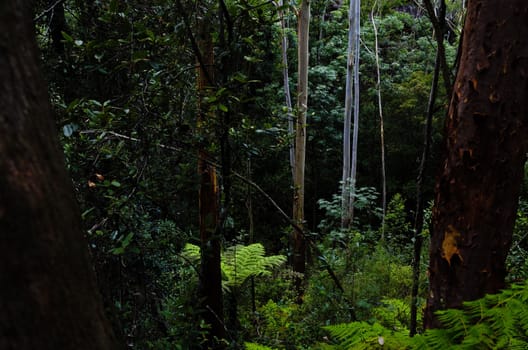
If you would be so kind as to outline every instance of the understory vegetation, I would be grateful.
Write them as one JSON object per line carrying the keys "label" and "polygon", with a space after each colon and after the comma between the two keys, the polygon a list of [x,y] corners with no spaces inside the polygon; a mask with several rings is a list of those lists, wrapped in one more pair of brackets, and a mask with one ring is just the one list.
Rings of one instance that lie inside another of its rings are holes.
{"label": "understory vegetation", "polygon": [[[439,318],[445,328],[425,331],[420,320],[427,296],[428,238],[435,178],[442,149],[442,133],[448,101],[442,83],[434,105],[431,151],[424,177],[425,221],[421,253],[418,296],[418,336],[409,337],[413,278],[414,220],[416,213],[416,181],[423,143],[423,133],[437,47],[429,17],[414,1],[363,1],[362,8],[360,71],[361,104],[357,186],[354,201],[354,221],[350,228],[343,229],[340,191],[348,6],[340,1],[313,2],[311,23],[304,232],[308,247],[306,273],[301,276],[292,271],[291,222],[281,213],[291,214],[293,192],[288,154],[292,136],[288,131],[289,110],[285,108],[280,44],[282,35],[287,36],[292,92],[296,83],[295,3],[278,7],[286,12],[289,28],[281,29],[275,4],[261,1],[100,1],[86,2],[67,0],[37,19],[37,35],[60,139],[82,213],[82,220],[106,310],[118,338],[130,349],[203,349],[210,326],[204,320],[205,310],[200,307],[200,258],[207,253],[200,250],[198,149],[205,147],[218,172],[222,254],[221,259],[225,337],[221,344],[230,349],[520,349],[528,347],[528,216],[527,183],[523,186],[508,266],[508,290],[465,304],[464,309],[441,311]],[[206,96],[199,98],[196,76],[199,14],[210,15],[218,84],[209,87]],[[445,35],[446,59],[454,68],[464,9],[461,1],[448,1],[449,30]],[[377,87],[383,98],[388,204],[382,205]],[[376,86],[375,39],[379,44],[381,84]],[[197,114],[216,115],[214,120],[203,124]],[[49,7],[49,1],[38,1],[37,15]],[[52,21],[61,8],[64,17],[61,25]],[[304,292],[299,302],[297,291],[299,278]]]}

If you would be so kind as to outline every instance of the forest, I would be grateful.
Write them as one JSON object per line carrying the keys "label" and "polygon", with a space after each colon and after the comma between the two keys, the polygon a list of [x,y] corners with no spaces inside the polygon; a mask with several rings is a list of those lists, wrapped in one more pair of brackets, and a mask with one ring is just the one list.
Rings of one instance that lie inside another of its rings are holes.
{"label": "forest", "polygon": [[357,349],[528,349],[528,136],[528,4],[523,0],[15,0],[1,0],[0,9],[0,350],[88,349],[245,349],[249,350],[284,349],[340,350]]}

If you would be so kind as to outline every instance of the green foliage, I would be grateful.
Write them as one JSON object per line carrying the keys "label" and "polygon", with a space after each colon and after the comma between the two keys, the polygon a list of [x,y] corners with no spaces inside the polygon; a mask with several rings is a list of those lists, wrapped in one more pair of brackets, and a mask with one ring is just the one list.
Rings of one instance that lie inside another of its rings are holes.
{"label": "green foliage", "polygon": [[451,344],[451,349],[473,349],[477,348],[498,349],[523,349],[528,347],[528,281],[523,284],[517,284],[496,294],[488,295],[478,300],[466,302],[461,310],[447,310],[438,312],[438,317],[446,329],[438,330],[429,330],[423,335],[423,339],[417,349],[424,349],[428,348],[439,349],[441,344]]}
{"label": "green foliage", "polygon": [[[287,248],[283,224],[273,207],[228,173],[234,170],[256,182],[284,209],[291,205],[291,175],[287,162],[288,142],[282,82],[276,7],[267,1],[226,2],[227,14],[216,1],[182,2],[182,10],[171,1],[102,1],[88,2],[65,0],[37,21],[38,39],[42,49],[43,64],[67,162],[75,188],[103,296],[119,337],[136,349],[194,349],[200,347],[207,325],[200,323],[202,310],[196,309],[197,268],[200,255],[197,245],[181,252],[184,242],[197,242],[197,197],[196,148],[205,141],[195,126],[198,110],[193,40],[199,40],[200,18],[210,18],[215,54],[215,87],[210,88],[200,107],[217,116],[208,126],[211,157],[224,164],[220,171],[221,202],[229,217],[223,235],[227,242],[259,241],[279,252]],[[378,127],[372,24],[366,18],[375,1],[369,0],[362,4],[361,96],[358,183],[354,230],[340,230],[340,196],[334,194],[341,175],[341,140],[346,62],[347,5],[330,12],[331,1],[313,3],[311,51],[306,203],[307,227],[320,229],[314,236],[325,257],[313,257],[303,306],[293,304],[292,275],[285,269],[271,275],[270,271],[285,261],[282,256],[265,257],[262,246],[232,246],[223,252],[224,287],[240,298],[239,316],[243,338],[278,348],[297,349],[307,348],[322,337],[321,325],[350,321],[353,310],[359,320],[375,320],[391,329],[405,324],[406,312],[396,299],[406,300],[410,283],[410,269],[405,258],[409,244],[404,199],[413,200],[416,164],[421,148],[423,113],[429,92],[435,49],[428,18],[415,13],[412,2],[401,0],[378,1],[378,24],[389,188],[389,193],[403,193],[391,201],[386,222],[387,244],[378,246],[380,217],[379,198],[374,186],[380,186]],[[513,280],[527,276],[524,212],[520,216],[510,267]],[[295,105],[295,4],[286,1],[292,93]],[[64,51],[56,51],[51,27],[59,15],[59,5],[64,5],[66,24],[62,31]],[[252,289],[245,288],[250,276],[261,276],[255,287],[256,315],[248,302]],[[335,270],[346,291],[342,293],[322,269],[327,263]],[[49,9],[48,1],[37,1],[37,14]],[[447,45],[448,61],[453,61],[456,45]],[[441,125],[444,113],[440,107],[434,122]],[[446,104],[439,96],[437,106]],[[437,144],[440,132],[432,136]]]}
{"label": "green foliage", "polygon": [[[377,223],[381,217],[381,209],[377,206],[377,201],[379,194],[374,187],[360,187],[355,189],[354,200],[355,215],[354,222],[355,227],[365,231],[370,229],[370,223]],[[318,202],[319,208],[325,212],[325,218],[321,220],[318,228],[324,233],[329,233],[334,236],[334,240],[346,245],[348,243],[343,239],[346,234],[340,227],[342,214],[342,209],[341,194],[333,194],[331,201],[319,198]]]}
{"label": "green foliage", "polygon": [[356,349],[367,349],[379,347],[379,340],[383,338],[385,348],[396,349],[525,349],[528,345],[528,281],[523,284],[516,284],[496,294],[488,295],[475,301],[465,302],[462,309],[451,309],[437,312],[438,317],[444,328],[427,330],[424,334],[409,338],[405,329],[399,330],[385,327],[378,323],[370,324],[363,322],[356,322],[325,327],[339,343],[337,348]]}
{"label": "green foliage", "polygon": [[[391,298],[393,299],[386,298],[381,301],[381,305],[374,308],[372,313],[377,322],[386,328],[397,331],[405,331],[410,323],[410,303],[406,300]],[[418,323],[421,324],[421,313],[418,314]]]}
{"label": "green foliage", "polygon": [[271,275],[271,270],[285,263],[286,257],[282,255],[265,256],[265,251],[263,245],[258,243],[245,246],[241,245],[237,245],[229,247],[225,250],[222,256],[222,268],[223,276],[226,282],[225,284],[227,288],[238,288],[251,277]]}
{"label": "green foliage", "polygon": [[339,340],[339,345],[337,349],[357,350],[380,349],[409,349],[409,342],[407,332],[390,330],[382,326],[378,323],[371,324],[364,322],[354,322],[354,323],[335,325],[325,327],[335,339]]}
{"label": "green foliage", "polygon": [[355,284],[355,288],[357,292],[357,299],[360,306],[368,311],[372,306],[378,304],[382,298],[407,298],[410,294],[410,290],[409,286],[412,285],[412,271],[411,266],[402,264],[386,249],[384,245],[378,245],[371,254],[368,255],[361,263],[361,269],[357,274]]}
{"label": "green foliage", "polygon": [[512,282],[524,280],[528,280],[528,201],[521,199],[519,202],[519,208],[518,208],[516,221],[513,233],[512,245],[507,258],[508,280]]}
{"label": "green foliage", "polygon": [[401,261],[409,263],[411,262],[413,244],[412,243],[412,227],[407,217],[407,212],[405,206],[405,199],[397,192],[388,203],[385,219],[384,232],[385,238],[387,243],[386,247],[395,257],[399,257]]}
{"label": "green foliage", "polygon": [[253,343],[247,343],[246,341],[245,346],[246,350],[273,350],[272,348],[265,346]]}
{"label": "green foliage", "polygon": [[[282,255],[265,256],[265,250],[261,243],[256,243],[245,246],[243,245],[237,245],[229,247],[222,253],[221,267],[223,280],[223,287],[227,290],[231,291],[241,287],[250,277],[263,276],[271,275],[271,270],[281,265],[286,261],[286,257]],[[192,244],[187,244],[182,252],[182,256],[192,263],[197,264],[200,259],[200,247]]]}

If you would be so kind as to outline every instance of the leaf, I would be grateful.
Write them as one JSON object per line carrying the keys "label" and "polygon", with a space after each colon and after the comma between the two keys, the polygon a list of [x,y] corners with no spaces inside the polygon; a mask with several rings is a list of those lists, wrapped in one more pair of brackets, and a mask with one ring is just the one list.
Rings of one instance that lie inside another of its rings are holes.
{"label": "leaf", "polygon": [[78,128],[79,127],[75,124],[71,123],[63,126],[63,133],[65,137],[71,137],[73,134]]}
{"label": "leaf", "polygon": [[61,33],[63,38],[64,38],[66,42],[72,42],[74,41],[73,37],[72,37],[65,32],[63,30]]}
{"label": "leaf", "polygon": [[115,180],[113,180],[112,182],[111,180],[111,185],[115,187],[119,187],[121,186],[120,182],[119,182]]}

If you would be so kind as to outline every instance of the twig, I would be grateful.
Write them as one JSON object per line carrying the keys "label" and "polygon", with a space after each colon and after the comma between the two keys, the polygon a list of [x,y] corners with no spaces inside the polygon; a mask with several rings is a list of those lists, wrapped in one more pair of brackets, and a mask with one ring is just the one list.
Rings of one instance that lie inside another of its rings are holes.
{"label": "twig", "polygon": [[66,0],[57,0],[55,3],[45,10],[40,14],[33,19],[34,23],[35,22],[39,20],[61,3],[65,1]]}
{"label": "twig", "polygon": [[[246,177],[232,170],[232,175],[248,185],[249,185],[255,189],[265,198],[269,201],[272,205],[287,222],[305,238],[317,255],[324,258],[320,260],[324,262],[324,267],[339,290],[344,294],[345,291],[337,276],[325,258],[322,252],[310,236],[284,211],[276,201],[257,184]],[[96,129],[89,130],[80,131],[80,134],[96,134],[98,133],[111,135],[115,137],[135,142],[141,142],[139,138],[132,137],[111,131]],[[181,152],[186,152],[184,149],[177,147],[161,144],[157,144],[158,147],[169,150]],[[221,165],[213,159],[209,158],[203,158],[203,161],[210,165],[220,169]]]}

